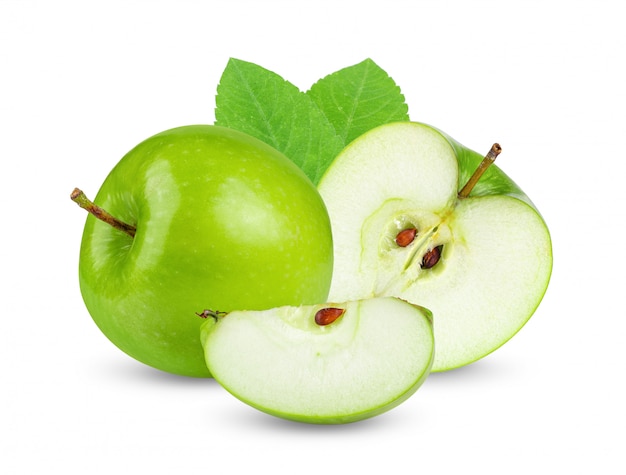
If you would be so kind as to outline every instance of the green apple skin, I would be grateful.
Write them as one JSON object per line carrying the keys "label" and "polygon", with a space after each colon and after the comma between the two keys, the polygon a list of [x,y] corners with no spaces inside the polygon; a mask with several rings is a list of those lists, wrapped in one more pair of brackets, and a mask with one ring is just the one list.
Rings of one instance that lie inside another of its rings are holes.
{"label": "green apple skin", "polygon": [[199,328],[203,321],[194,314],[207,306],[222,311],[238,309],[265,309],[283,305],[311,304],[325,301],[330,285],[333,262],[331,229],[326,208],[316,188],[298,167],[276,150],[247,134],[212,125],[189,125],[165,131],[145,140],[123,157],[106,179],[93,202],[121,220],[137,227],[134,238],[88,215],[80,249],[79,272],[80,289],[87,308],[98,327],[119,348],[137,360],[163,371],[192,377],[209,377],[199,337]]}
{"label": "green apple skin", "polygon": [[[476,170],[484,156],[465,147],[441,131],[428,125],[414,122],[386,124],[365,134],[350,144],[329,167],[318,186],[328,208],[333,228],[335,251],[335,272],[329,295],[330,300],[350,300],[392,295],[429,308],[433,313],[437,350],[432,372],[454,369],[471,363],[498,349],[519,331],[536,310],[547,289],[552,269],[552,245],[548,227],[531,199],[495,164],[488,168],[467,198],[458,198],[457,194]],[[388,278],[409,273],[418,266],[409,266],[406,256],[412,251],[383,249],[378,243],[389,243],[404,224],[424,212],[419,206],[428,202],[426,215],[435,220],[432,244],[443,246],[440,262],[431,269],[414,271],[414,276],[403,278],[386,288],[373,284],[385,255],[398,254],[389,260]],[[410,146],[438,156],[424,161],[424,169],[407,163],[394,164],[396,148],[402,149],[411,137],[417,137]],[[480,252],[472,256],[472,248],[478,241],[467,244],[464,233],[473,226],[473,219],[482,222]],[[453,170],[439,193],[431,190],[439,169]],[[507,262],[519,260],[518,254],[528,257],[530,269],[524,268],[525,263],[516,263],[521,272],[506,269]],[[347,225],[346,215],[355,221],[361,219],[361,225]],[[343,190],[354,190],[355,185],[364,189],[349,196]],[[387,159],[377,172],[366,171]],[[499,233],[507,234],[501,242],[497,241]],[[397,137],[394,143],[389,142],[390,134]],[[357,284],[360,275],[366,275],[361,284]],[[378,221],[372,219],[377,213],[382,217]],[[367,220],[376,224],[366,228]],[[524,217],[517,222],[512,216]],[[377,150],[370,154],[368,146]]]}
{"label": "green apple skin", "polygon": [[[378,416],[396,407],[411,397],[425,381],[433,364],[435,349],[432,314],[429,310],[396,298],[383,297],[358,301],[294,307],[283,307],[262,311],[236,311],[226,315],[208,319],[200,330],[207,364],[215,378],[226,390],[243,402],[265,413],[284,419],[312,424],[347,424]],[[346,312],[333,323],[321,326],[314,322],[316,312],[329,306]]]}

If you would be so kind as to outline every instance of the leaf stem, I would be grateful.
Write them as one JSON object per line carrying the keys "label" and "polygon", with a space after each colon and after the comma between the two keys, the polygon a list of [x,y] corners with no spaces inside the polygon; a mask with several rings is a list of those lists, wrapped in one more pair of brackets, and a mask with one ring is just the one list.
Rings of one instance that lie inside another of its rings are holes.
{"label": "leaf stem", "polygon": [[494,143],[490,150],[487,154],[483,159],[474,173],[465,185],[458,194],[458,197],[462,199],[468,197],[472,190],[483,174],[487,169],[495,160],[502,150],[498,143]]}
{"label": "leaf stem", "polygon": [[82,190],[75,188],[69,197],[81,207],[100,220],[125,233],[134,238],[137,228],[118,219],[103,209],[98,206],[88,199]]}

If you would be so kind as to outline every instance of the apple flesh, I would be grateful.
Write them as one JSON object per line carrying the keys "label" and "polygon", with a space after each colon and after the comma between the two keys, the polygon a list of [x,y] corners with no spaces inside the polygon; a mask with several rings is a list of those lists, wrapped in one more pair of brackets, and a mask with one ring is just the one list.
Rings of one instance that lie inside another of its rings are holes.
{"label": "apple flesh", "polygon": [[384,296],[396,296],[428,308],[433,312],[437,350],[432,371],[443,371],[466,365],[487,355],[509,340],[529,319],[539,304],[548,285],[552,266],[551,240],[546,224],[534,205],[515,183],[495,166],[489,167],[477,183],[464,187],[481,162],[481,156],[462,146],[443,133],[425,124],[404,122],[381,126],[356,139],[336,158],[320,181],[318,188],[327,206],[332,224],[335,255],[335,266],[329,299],[341,301]]}
{"label": "apple flesh", "polygon": [[431,314],[428,310],[394,298],[378,298],[361,301],[296,307],[284,307],[263,311],[240,311],[210,316],[201,331],[207,365],[217,381],[236,397],[255,408],[278,417],[303,422],[323,424],[347,423],[375,416],[389,410],[409,398],[425,380],[432,365],[434,348]]}
{"label": "apple flesh", "polygon": [[119,348],[143,363],[171,373],[201,377],[209,376],[199,338],[200,319],[193,315],[197,308],[207,304],[224,311],[239,309],[265,309],[283,305],[313,304],[325,300],[329,289],[333,262],[329,217],[318,191],[301,170],[282,154],[247,134],[216,126],[198,125],[171,129],[147,139],[124,156],[107,177],[94,201],[96,205],[133,229],[133,236],[89,215],[84,230],[80,252],[79,273],[80,287],[85,304],[98,327]]}

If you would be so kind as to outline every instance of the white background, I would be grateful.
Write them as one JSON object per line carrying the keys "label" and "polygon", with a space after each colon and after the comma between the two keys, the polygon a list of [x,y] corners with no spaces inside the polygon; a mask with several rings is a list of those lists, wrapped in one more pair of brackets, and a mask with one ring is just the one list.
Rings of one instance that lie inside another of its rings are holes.
{"label": "white background", "polygon": [[[123,1],[92,2],[0,0],[0,195],[2,296],[0,300],[0,472],[8,474],[68,473],[232,473],[268,468],[277,473],[379,473],[590,474],[625,474],[624,307],[624,163],[626,47],[622,10],[618,1],[339,1]],[[481,153],[497,140],[505,149],[497,163],[534,199],[552,230],[555,268],[549,289],[536,315],[510,343],[474,365],[448,373],[432,375],[414,397],[391,412],[371,420],[344,426],[313,426],[283,421],[253,410],[227,394],[214,381],[179,378],[147,368],[119,352],[95,327],[82,303],[77,280],[78,251],[85,216],[68,197],[76,185],[93,197],[111,167],[138,142],[157,132],[179,125],[213,122],[215,89],[229,56],[251,61],[281,74],[303,90],[328,73],[371,57],[402,86],[412,119],[434,124]]]}

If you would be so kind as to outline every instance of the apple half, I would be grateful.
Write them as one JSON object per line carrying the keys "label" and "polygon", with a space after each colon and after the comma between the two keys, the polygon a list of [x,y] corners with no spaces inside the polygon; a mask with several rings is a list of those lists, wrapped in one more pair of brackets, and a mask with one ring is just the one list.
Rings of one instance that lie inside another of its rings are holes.
{"label": "apple half", "polygon": [[435,339],[438,344],[432,371],[444,371],[471,363],[494,351],[520,330],[537,308],[548,286],[552,267],[551,239],[547,226],[535,206],[514,182],[495,166],[489,166],[500,151],[495,147],[485,158],[459,144],[443,133],[427,125],[413,122],[403,122],[380,126],[359,137],[344,149],[329,167],[318,186],[330,216],[333,236],[335,264],[329,299],[333,301],[345,301],[384,296],[395,296],[430,309],[433,313]]}
{"label": "apple half", "polygon": [[434,358],[434,342],[431,313],[424,308],[393,298],[379,298],[338,304],[329,304],[294,307],[288,306],[259,311],[234,311],[227,314],[205,311],[203,316],[208,317],[200,332],[208,368],[216,380],[229,392],[252,407],[281,418],[317,424],[336,424],[352,422],[375,416],[391,409],[407,399],[418,389],[429,373]]}

